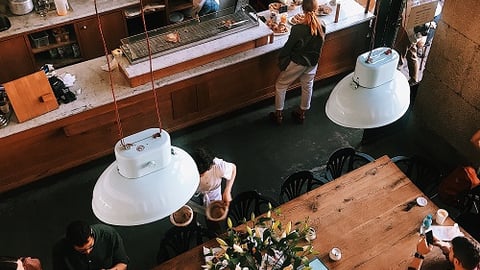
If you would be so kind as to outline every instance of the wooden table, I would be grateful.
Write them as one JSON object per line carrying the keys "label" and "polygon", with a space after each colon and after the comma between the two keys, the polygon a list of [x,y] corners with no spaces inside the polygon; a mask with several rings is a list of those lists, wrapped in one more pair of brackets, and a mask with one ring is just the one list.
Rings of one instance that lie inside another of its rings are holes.
{"label": "wooden table", "polygon": [[[406,269],[416,250],[416,244],[419,239],[419,227],[424,217],[429,213],[433,215],[438,208],[430,199],[425,207],[415,206],[408,212],[404,210],[406,204],[420,196],[426,196],[400,170],[386,155],[375,161],[362,167],[280,206],[283,216],[279,218],[283,221],[298,221],[310,217],[311,225],[316,229],[317,237],[314,241],[313,246],[319,253],[318,257],[327,264],[330,269]],[[200,269],[204,261],[202,254],[202,245],[153,268],[157,270],[162,269]],[[437,248],[427,255],[422,269],[439,269],[440,265],[446,263],[445,256]],[[328,257],[329,250],[334,247],[339,247],[342,252],[342,259],[337,262],[331,261]],[[203,244],[208,247],[218,246],[214,240]],[[314,212],[311,207],[316,197],[318,210]],[[453,225],[454,221],[448,218],[445,224]]]}

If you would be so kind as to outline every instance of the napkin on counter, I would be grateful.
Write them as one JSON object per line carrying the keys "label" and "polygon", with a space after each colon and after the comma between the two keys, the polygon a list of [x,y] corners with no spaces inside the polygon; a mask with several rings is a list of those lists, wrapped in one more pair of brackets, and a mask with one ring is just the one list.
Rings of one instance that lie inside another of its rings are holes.
{"label": "napkin on counter", "polygon": [[101,69],[105,71],[110,71],[114,70],[118,67],[118,63],[116,59],[114,58],[112,59],[111,55],[109,55],[109,59],[111,59],[110,62],[110,70],[107,62],[106,64],[105,64],[101,66]]}
{"label": "napkin on counter", "polygon": [[69,87],[73,86],[74,82],[76,81],[76,77],[75,76],[68,73],[64,73],[58,76],[60,80],[62,80],[66,87]]}
{"label": "napkin on counter", "polygon": [[112,50],[112,54],[110,55],[108,55],[110,62],[110,70],[109,70],[108,63],[105,64],[101,66],[102,70],[107,71],[112,71],[118,67],[118,63],[117,59],[122,56],[122,52],[119,48]]}

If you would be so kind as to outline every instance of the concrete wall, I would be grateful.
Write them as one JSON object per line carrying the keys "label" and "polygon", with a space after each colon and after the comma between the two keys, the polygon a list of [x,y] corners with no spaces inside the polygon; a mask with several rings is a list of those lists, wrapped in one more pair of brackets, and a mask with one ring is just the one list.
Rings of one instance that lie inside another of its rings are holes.
{"label": "concrete wall", "polygon": [[414,108],[417,122],[442,137],[467,159],[477,165],[480,165],[480,151],[473,148],[469,141],[474,132],[480,128],[480,17],[480,0],[445,0],[441,21],[439,22],[427,62],[422,81],[419,88]]}

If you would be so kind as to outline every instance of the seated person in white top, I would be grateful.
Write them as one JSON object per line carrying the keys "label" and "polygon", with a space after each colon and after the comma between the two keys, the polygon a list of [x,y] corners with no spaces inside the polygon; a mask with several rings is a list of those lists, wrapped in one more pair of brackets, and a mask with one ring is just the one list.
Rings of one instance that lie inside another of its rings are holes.
{"label": "seated person in white top", "polygon": [[26,257],[14,257],[0,256],[0,270],[42,270],[41,262],[38,258]]}
{"label": "seated person in white top", "polygon": [[[197,192],[202,193],[204,206],[207,208],[211,201],[223,200],[226,206],[228,207],[232,198],[231,191],[236,175],[236,168],[235,164],[225,161],[214,156],[209,150],[203,148],[199,148],[194,151],[192,156],[195,161],[200,174],[200,183]],[[222,179],[226,179],[225,188],[222,194],[221,190]]]}

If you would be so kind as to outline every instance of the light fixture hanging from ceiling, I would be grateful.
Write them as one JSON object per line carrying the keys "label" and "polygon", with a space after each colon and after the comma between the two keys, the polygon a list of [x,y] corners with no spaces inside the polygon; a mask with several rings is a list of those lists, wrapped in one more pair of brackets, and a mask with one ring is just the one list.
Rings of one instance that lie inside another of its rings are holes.
{"label": "light fixture hanging from ceiling", "polygon": [[116,161],[106,168],[99,178],[93,190],[92,209],[96,217],[107,224],[129,226],[146,224],[166,217],[179,209],[188,202],[195,192],[199,184],[199,174],[195,163],[188,153],[177,147],[172,146],[169,134],[161,128],[161,122],[156,93],[154,86],[154,79],[150,44],[143,9],[143,2],[140,0],[140,9],[149,53],[151,85],[156,107],[157,116],[159,127],[147,129],[124,138],[118,108],[114,91],[111,65],[98,11],[96,0],[94,0],[95,8],[99,30],[103,42],[109,73],[111,90],[115,106],[116,119],[120,140],[116,143],[114,150]]}
{"label": "light fixture hanging from ceiling", "polygon": [[[373,49],[375,41],[375,30],[377,21],[376,17],[373,29],[373,33],[371,42],[370,51],[363,54],[357,57],[356,65],[354,71],[342,79],[333,89],[327,101],[325,109],[327,117],[336,124],[346,127],[367,129],[381,127],[393,123],[405,114],[408,109],[410,102],[410,88],[407,79],[397,68],[399,58],[399,54],[394,50],[390,48],[384,47]],[[379,4],[376,5],[376,13],[378,16]]]}
{"label": "light fixture hanging from ceiling", "polygon": [[327,115],[330,120],[339,125],[352,128],[375,128],[387,125],[399,119],[408,109],[410,101],[410,89],[409,84],[406,78],[401,72],[396,69],[399,57],[397,52],[389,48],[381,47],[360,55],[357,59],[355,70],[340,81],[332,91],[327,101],[325,110]]}

